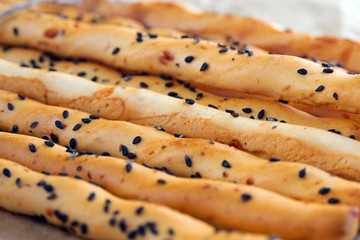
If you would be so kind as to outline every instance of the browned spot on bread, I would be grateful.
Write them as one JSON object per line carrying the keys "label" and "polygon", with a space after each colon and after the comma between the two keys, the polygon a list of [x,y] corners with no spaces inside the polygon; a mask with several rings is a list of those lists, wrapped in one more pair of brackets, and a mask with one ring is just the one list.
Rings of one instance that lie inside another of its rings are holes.
{"label": "browned spot on bread", "polygon": [[246,180],[246,184],[249,185],[253,185],[254,183],[254,179],[253,178],[249,178]]}
{"label": "browned spot on bread", "polygon": [[51,29],[47,29],[44,33],[44,37],[45,36],[48,38],[55,38],[58,34],[58,30],[54,28],[49,28]]}
{"label": "browned spot on bread", "polygon": [[174,56],[168,51],[163,51],[163,55],[158,58],[159,62],[164,65],[167,65],[170,60],[171,62],[174,58]]}
{"label": "browned spot on bread", "polygon": [[229,145],[241,150],[243,149],[241,142],[235,139],[233,139],[230,143]]}

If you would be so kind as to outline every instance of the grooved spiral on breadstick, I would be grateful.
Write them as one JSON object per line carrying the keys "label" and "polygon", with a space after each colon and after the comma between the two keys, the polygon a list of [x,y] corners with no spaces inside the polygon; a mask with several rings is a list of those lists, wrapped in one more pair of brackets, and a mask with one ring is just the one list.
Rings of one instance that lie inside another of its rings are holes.
{"label": "grooved spiral on breadstick", "polygon": [[[0,43],[30,46],[53,52],[62,56],[71,57],[83,57],[99,61],[120,68],[138,71],[144,71],[154,74],[168,74],[178,79],[188,81],[199,86],[208,86],[226,91],[244,92],[268,96],[279,99],[308,104],[355,113],[360,113],[359,76],[348,75],[342,72],[323,67],[316,63],[296,57],[279,55],[253,55],[249,52],[239,52],[232,50],[221,52],[221,48],[215,43],[203,40],[164,38],[160,37],[152,38],[131,29],[112,25],[92,25],[45,14],[38,16],[34,14],[22,13],[16,15],[12,15],[0,21]],[[190,56],[195,58],[190,62],[186,62],[185,59]]]}
{"label": "grooved spiral on breadstick", "polygon": [[[322,223],[324,218],[331,218],[325,205],[316,205],[303,203],[287,199],[257,188],[201,179],[189,179],[179,178],[157,171],[151,170],[143,166],[120,159],[91,155],[82,155],[78,156],[70,154],[64,148],[41,139],[22,135],[5,133],[0,133],[0,157],[11,160],[37,171],[43,171],[53,174],[67,175],[92,181],[100,185],[110,192],[120,197],[155,202],[187,213],[218,226],[253,232],[270,233],[276,233],[287,239],[307,239],[324,238],[324,232],[312,232],[322,228],[327,229]],[[360,190],[358,184],[347,182],[337,179],[341,186],[346,188],[347,183],[355,192]],[[29,151],[29,143],[36,147],[36,152]],[[336,187],[330,190],[330,195],[337,191]],[[307,177],[312,177],[313,172],[310,170]],[[327,234],[332,236],[333,232]],[[344,200],[340,199],[340,203]]]}
{"label": "grooved spiral on breadstick", "polygon": [[50,72],[34,69],[23,68],[0,59],[0,88],[2,89],[21,93],[34,99],[49,104],[70,107],[101,116],[108,119],[129,121],[144,125],[156,126],[173,134],[181,134],[188,137],[210,139],[223,143],[231,145],[266,158],[279,158],[285,161],[301,162],[316,166],[324,170],[352,179],[360,180],[360,142],[318,129],[275,122],[265,122],[239,117],[194,103],[190,100],[176,99],[147,90],[128,87],[117,87],[101,85],[81,78],[58,72]]}
{"label": "grooved spiral on breadstick", "polygon": [[[214,228],[200,221],[179,213],[166,207],[140,201],[126,200],[116,197],[98,187],[84,181],[62,176],[49,176],[32,171],[16,163],[0,158],[0,206],[6,210],[29,215],[36,215],[38,219],[66,228],[73,233],[88,239],[132,239],[136,238],[157,239],[202,239],[206,240],[227,238],[234,239],[267,239],[262,235],[241,234],[236,232],[228,233],[221,231],[217,233]],[[334,213],[335,208],[327,210],[338,218],[339,224],[342,221],[344,227],[348,227],[347,231],[338,231],[338,237],[349,235],[355,221],[349,221],[346,226],[344,222],[344,215],[348,212],[349,216],[352,209],[340,208],[338,214]]]}
{"label": "grooved spiral on breadstick", "polygon": [[196,12],[185,7],[174,3],[152,2],[120,3],[110,3],[106,1],[85,0],[83,6],[90,10],[109,15],[123,16],[135,19],[150,26],[157,27],[164,27],[173,28],[191,34],[196,34],[213,39],[228,39],[232,41],[245,41],[254,45],[272,52],[283,54],[302,56],[317,57],[323,60],[341,63],[350,71],[360,72],[360,68],[358,63],[360,58],[360,43],[350,40],[327,36],[311,36],[307,34],[289,31],[286,29],[282,29],[260,20],[247,17],[240,17],[229,15],[219,15],[210,13]]}
{"label": "grooved spiral on breadstick", "polygon": [[164,76],[157,77],[153,76],[137,76],[121,75],[118,71],[99,64],[88,62],[83,62],[84,60],[71,59],[65,60],[52,55],[48,53],[44,53],[36,50],[4,46],[0,52],[0,58],[1,58],[26,66],[37,68],[49,69],[53,71],[58,71],[76,75],[103,84],[108,85],[127,86],[147,89],[177,98],[183,98],[196,99],[196,103],[229,112],[231,114],[238,114],[243,117],[252,118],[269,121],[279,121],[299,125],[314,127],[335,132],[348,137],[356,139],[360,139],[360,123],[355,121],[346,119],[329,119],[317,118],[288,106],[286,103],[274,102],[269,100],[242,98],[227,98],[214,96],[204,92],[200,92],[189,84],[184,83],[180,81],[173,81]]}
{"label": "grooved spiral on breadstick", "polygon": [[161,131],[149,127],[139,126],[126,122],[104,120],[79,111],[44,105],[9,92],[0,91],[0,129],[47,138],[60,144],[84,151],[93,151],[100,154],[123,157],[161,169],[172,172],[178,176],[214,179],[258,186],[297,199],[323,203],[336,201],[345,204],[357,206],[360,198],[358,184],[345,181],[330,175],[310,166],[297,163],[276,162],[281,159],[274,158],[269,161],[265,161],[230,147],[207,140],[176,138]]}

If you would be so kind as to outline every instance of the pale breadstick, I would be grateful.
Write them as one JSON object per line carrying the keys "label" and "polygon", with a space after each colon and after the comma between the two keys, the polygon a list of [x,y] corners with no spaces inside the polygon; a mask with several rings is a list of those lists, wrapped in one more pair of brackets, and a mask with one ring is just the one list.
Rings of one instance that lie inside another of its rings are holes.
{"label": "pale breadstick", "polygon": [[[147,127],[138,126],[130,123],[100,119],[93,119],[89,124],[89,114],[72,110],[40,104],[12,93],[0,91],[0,129],[47,138],[60,144],[67,145],[82,151],[92,151],[96,153],[129,158],[135,161],[172,172],[178,176],[214,179],[258,186],[292,198],[322,203],[333,203],[333,199],[337,199],[339,203],[355,206],[359,205],[360,194],[359,185],[345,181],[330,175],[310,166],[297,163],[281,162],[273,162],[278,159],[273,159],[269,162],[261,160],[255,157],[224,145],[209,141],[192,139],[177,139],[163,132]],[[3,150],[12,148],[4,144]],[[324,190],[332,189],[324,194]],[[278,184],[286,181],[287,184]]]}
{"label": "pale breadstick", "polygon": [[58,72],[48,72],[35,69],[24,68],[0,59],[0,88],[21,93],[34,99],[48,104],[66,106],[102,116],[108,119],[124,120],[145,125],[160,126],[172,134],[181,134],[189,137],[211,139],[219,142],[228,144],[266,158],[279,158],[285,161],[301,162],[316,166],[324,170],[352,179],[360,179],[360,143],[350,139],[318,129],[275,122],[265,122],[239,117],[235,117],[227,113],[193,103],[190,99],[184,100],[169,97],[147,90],[128,87],[117,87],[105,86],[77,77]]}
{"label": "pale breadstick", "polygon": [[167,80],[165,76],[158,77],[150,76],[135,76],[121,75],[121,73],[113,69],[89,62],[84,62],[80,60],[66,61],[53,55],[35,50],[5,46],[0,53],[1,58],[26,66],[54,70],[80,76],[93,81],[103,84],[108,85],[127,86],[141,88],[145,88],[163,94],[172,96],[178,98],[183,98],[196,99],[197,103],[229,112],[233,111],[243,117],[252,118],[267,121],[275,120],[293,124],[313,127],[338,133],[342,135],[356,139],[360,139],[360,126],[359,122],[351,120],[329,119],[317,118],[293,108],[288,105],[270,100],[242,98],[227,98],[214,96],[198,90],[190,85],[177,81]]}
{"label": "pale breadstick", "polygon": [[121,16],[132,18],[150,26],[157,27],[164,27],[176,29],[191,34],[197,34],[212,39],[236,41],[244,41],[269,51],[282,54],[313,57],[317,57],[323,60],[336,62],[342,65],[350,71],[360,72],[360,68],[358,63],[360,58],[360,43],[355,41],[328,36],[314,36],[304,33],[293,32],[254,18],[215,14],[195,11],[175,3],[151,2],[121,3],[111,3],[107,1],[103,1],[85,0],[83,6],[89,10],[95,11],[103,14]]}
{"label": "pale breadstick", "polygon": [[[144,71],[154,74],[167,74],[181,80],[185,80],[200,86],[208,86],[219,89],[263,95],[274,98],[303,103],[356,113],[360,113],[360,101],[359,88],[360,76],[348,75],[342,72],[323,67],[316,63],[292,56],[272,55],[253,55],[249,52],[242,54],[230,49],[226,52],[220,53],[223,48],[212,42],[206,41],[196,41],[186,38],[182,39],[166,38],[161,37],[151,38],[132,29],[110,25],[92,25],[45,14],[38,16],[34,14],[20,13],[0,20],[0,43],[30,46],[53,52],[65,57],[83,57],[99,61],[120,68],[124,68],[129,70]],[[190,56],[194,56],[193,61],[186,63],[185,59]]]}
{"label": "pale breadstick", "polygon": [[[287,239],[313,239],[318,233],[314,234],[309,228],[317,229],[324,227],[320,223],[325,218],[331,218],[328,214],[327,208],[322,205],[307,204],[287,199],[257,188],[201,179],[187,179],[174,177],[161,172],[152,170],[134,163],[114,158],[91,155],[82,155],[71,158],[65,148],[55,145],[51,148],[41,139],[22,135],[5,133],[0,133],[0,157],[9,159],[37,171],[43,171],[54,174],[66,174],[77,177],[81,177],[88,181],[93,181],[119,197],[130,199],[145,200],[166,205],[221,227],[232,228],[239,230],[266,233],[275,233]],[[245,204],[241,202],[242,196],[251,196],[250,200]],[[359,190],[358,184],[348,183],[353,186],[352,192]],[[29,150],[30,143],[36,147],[35,154]],[[344,180],[342,186],[347,187]],[[320,236],[325,237],[323,231]],[[329,231],[328,236],[334,233]],[[323,228],[327,231],[328,226]],[[294,233],[293,229],[298,229]]]}
{"label": "pale breadstick", "polygon": [[[267,239],[262,235],[240,234],[236,232],[228,233],[221,231],[217,233],[214,228],[200,221],[179,213],[163,206],[139,201],[121,199],[110,194],[101,188],[83,181],[64,176],[49,176],[32,171],[16,163],[0,158],[0,182],[1,186],[0,197],[0,206],[4,209],[18,213],[37,216],[40,220],[57,225],[67,229],[73,233],[88,239],[131,239],[135,238],[158,239],[168,238],[173,239],[223,239],[228,237],[232,239]],[[339,223],[343,222],[348,231],[345,233],[344,229],[338,237],[350,234],[351,228],[355,221],[350,221],[346,226],[344,220],[346,214],[350,215],[353,209],[341,208],[327,209],[338,218]]]}

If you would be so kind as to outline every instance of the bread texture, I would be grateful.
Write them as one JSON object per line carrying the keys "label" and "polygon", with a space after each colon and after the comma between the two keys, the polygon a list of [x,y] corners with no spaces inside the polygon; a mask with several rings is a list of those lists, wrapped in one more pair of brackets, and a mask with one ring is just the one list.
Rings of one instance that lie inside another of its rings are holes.
{"label": "bread texture", "polygon": [[244,117],[266,121],[278,121],[298,125],[313,127],[333,132],[348,137],[355,139],[360,139],[360,123],[354,120],[344,119],[318,118],[300,111],[290,106],[287,102],[280,99],[276,101],[250,98],[247,96],[240,98],[232,98],[215,96],[200,90],[182,81],[176,81],[169,77],[163,76],[158,77],[154,76],[132,75],[123,74],[115,69],[81,59],[63,59],[48,53],[35,50],[16,47],[4,46],[0,46],[4,50],[0,52],[0,58],[14,62],[26,67],[39,68],[76,75],[101,84],[108,85],[131,87],[142,88],[177,98],[190,99],[194,99],[199,104],[226,111],[230,114],[237,115]]}
{"label": "bread texture", "polygon": [[137,20],[147,25],[155,27],[164,27],[176,29],[187,33],[200,35],[210,39],[223,41],[227,39],[229,42],[238,41],[246,42],[274,53],[300,56],[315,57],[327,61],[331,61],[343,66],[347,69],[354,72],[360,72],[360,68],[358,64],[360,57],[360,43],[355,41],[328,36],[312,36],[308,34],[291,31],[254,18],[229,15],[224,15],[195,11],[175,3],[153,2],[117,3],[110,3],[106,1],[85,0],[83,5],[86,9],[109,15],[113,15],[127,17]]}
{"label": "bread texture", "polygon": [[[179,39],[158,37],[152,38],[133,29],[109,25],[93,25],[44,14],[40,16],[35,14],[20,13],[1,20],[0,25],[0,42],[5,44],[22,45],[30,46],[52,52],[65,57],[81,57],[95,60],[119,68],[156,74],[166,74],[181,80],[188,81],[196,86],[206,86],[227,91],[241,92],[262,95],[293,102],[307,104],[355,113],[360,113],[358,88],[360,77],[356,75],[348,75],[341,71],[334,71],[317,63],[296,57],[281,55],[253,55],[249,52],[238,52],[230,49],[223,53],[219,52],[222,48],[215,43],[204,40],[196,41],[191,38],[183,38]],[[193,56],[195,60],[189,63],[184,60],[189,56]]]}
{"label": "bread texture", "polygon": [[[65,176],[50,176],[35,172],[16,163],[0,158],[0,183],[2,187],[0,194],[0,204],[2,208],[18,213],[34,216],[41,221],[60,226],[70,232],[89,239],[131,239],[135,238],[158,239],[221,239],[225,238],[236,239],[267,239],[262,235],[240,234],[236,232],[228,233],[221,231],[217,233],[215,229],[207,224],[183,214],[160,205],[141,201],[127,200],[116,197],[99,187],[81,180]],[[341,218],[349,209],[343,208],[337,215]]]}
{"label": "bread texture", "polygon": [[[0,157],[9,159],[39,172],[72,176],[97,183],[108,191],[119,197],[153,202],[164,205],[209,222],[217,226],[238,230],[265,233],[274,233],[287,239],[320,239],[325,236],[325,230],[332,237],[336,231],[341,232],[342,226],[331,210],[336,206],[312,204],[291,200],[261,189],[250,186],[226,183],[204,179],[189,179],[175,177],[159,171],[153,170],[130,161],[108,157],[84,154],[80,155],[72,155],[64,148],[57,145],[50,147],[42,139],[16,134],[0,133]],[[334,232],[329,232],[324,225],[334,224],[337,228]],[[33,144],[36,148],[36,153],[29,151],[29,144]]]}

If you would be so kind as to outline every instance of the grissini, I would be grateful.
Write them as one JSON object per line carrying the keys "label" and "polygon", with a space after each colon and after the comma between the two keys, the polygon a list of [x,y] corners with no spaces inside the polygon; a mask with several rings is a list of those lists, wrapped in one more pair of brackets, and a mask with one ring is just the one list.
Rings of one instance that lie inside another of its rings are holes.
{"label": "grissini", "polygon": [[[89,114],[73,110],[44,105],[11,93],[0,90],[0,130],[8,131],[41,137],[76,150],[124,158],[163,170],[168,173],[183,177],[204,178],[258,186],[292,198],[312,202],[331,203],[333,198],[339,199],[338,203],[358,206],[360,196],[359,185],[338,178],[308,165],[298,163],[280,162],[275,159],[265,161],[256,157],[222,144],[206,140],[177,138],[156,129],[124,122],[99,119],[89,118]],[[10,140],[1,141],[3,150],[1,154],[8,154],[8,150],[13,147],[6,145]],[[331,189],[331,194],[320,194],[322,188]],[[278,184],[285,181],[289,184]],[[13,106],[13,110],[9,110],[9,106]],[[4,155],[7,159],[12,156]]]}
{"label": "grissini", "polygon": [[256,46],[275,53],[301,56],[316,57],[323,60],[336,62],[342,65],[348,70],[356,72],[360,72],[360,68],[358,64],[360,57],[360,43],[355,41],[328,36],[312,36],[308,34],[290,31],[284,28],[283,29],[255,18],[241,17],[230,15],[220,15],[195,11],[180,5],[174,3],[154,2],[118,3],[111,3],[107,1],[102,1],[86,0],[83,5],[86,9],[109,15],[114,15],[132,18],[150,26],[173,28],[191,34],[197,34],[212,39],[236,41],[245,41]]}
{"label": "grissini", "polygon": [[[217,233],[214,228],[207,224],[160,205],[138,201],[121,199],[112,195],[100,188],[84,181],[64,176],[50,176],[35,172],[16,163],[0,158],[0,182],[1,186],[0,199],[0,206],[7,210],[28,215],[34,215],[40,220],[60,226],[67,229],[71,232],[87,239],[132,239],[136,238],[157,239],[219,239],[227,238],[234,239],[267,239],[263,236],[247,234],[242,235],[236,232],[228,233],[221,231]],[[333,208],[333,214],[344,222],[344,215],[348,213],[348,220],[352,220],[350,216],[353,209],[342,208],[337,215]],[[352,227],[355,221],[349,221],[346,227]]]}
{"label": "grissini", "polygon": [[360,138],[360,124],[356,121],[345,119],[318,118],[297,110],[291,107],[285,102],[281,100],[275,102],[272,100],[254,99],[248,98],[228,98],[220,97],[208,94],[180,81],[174,81],[164,76],[157,77],[153,76],[132,76],[126,75],[108,67],[86,61],[74,59],[64,60],[53,55],[35,50],[16,47],[4,46],[0,52],[0,58],[2,58],[29,67],[46,69],[63,72],[82,77],[92,81],[107,85],[127,86],[146,89],[177,98],[190,99],[196,99],[197,103],[203,105],[238,114],[243,117],[252,118],[267,121],[279,121],[299,125],[313,127],[338,133],[344,136],[359,140]]}
{"label": "grissini", "polygon": [[68,107],[95,114],[108,119],[129,121],[140,124],[154,126],[173,134],[181,134],[188,137],[210,139],[239,148],[267,159],[278,158],[284,161],[302,162],[315,166],[327,171],[351,179],[360,180],[360,143],[351,139],[318,129],[275,122],[265,122],[234,116],[224,112],[197,104],[190,99],[177,99],[152,92],[148,90],[125,87],[104,86],[81,78],[58,72],[48,72],[41,70],[24,68],[0,59],[0,89],[17,92],[44,103]]}
{"label": "grissini", "polygon": [[[328,225],[323,220],[331,217],[328,213],[328,208],[323,205],[308,204],[288,199],[260,189],[243,185],[238,185],[203,179],[192,179],[178,178],[159,171],[152,170],[138,164],[115,158],[91,155],[70,156],[66,149],[57,145],[48,146],[49,142],[41,139],[18,134],[0,133],[0,157],[14,161],[35,171],[80,177],[87,181],[92,181],[100,185],[110,192],[120,197],[129,199],[144,200],[165,205],[207,221],[217,226],[245,231],[265,233],[275,233],[287,239],[314,239],[316,234],[325,238],[323,230],[317,230],[320,228],[327,232]],[[350,192],[360,191],[358,184],[348,183],[354,187]],[[29,150],[29,143],[37,148],[35,154]],[[346,187],[345,181],[339,179],[340,186]],[[252,198],[245,202],[241,200],[243,196]],[[328,236],[334,233],[328,231]],[[336,193],[337,189],[330,189]],[[314,235],[313,231],[320,231]]]}
{"label": "grissini", "polygon": [[[45,14],[39,15],[24,13],[20,13],[9,16],[0,21],[0,43],[30,46],[53,52],[59,55],[69,57],[82,57],[99,61],[120,68],[137,71],[143,71],[155,74],[165,74],[170,75],[178,79],[188,81],[197,86],[208,86],[226,91],[227,90],[262,95],[294,102],[318,106],[355,113],[360,113],[360,103],[359,86],[360,76],[348,75],[340,71],[334,71],[330,68],[325,68],[319,64],[293,56],[275,55],[253,55],[249,52],[230,50],[221,53],[221,48],[216,43],[203,40],[197,41],[187,38],[180,39],[159,37],[151,38],[132,29],[110,25],[92,25]],[[185,59],[190,56],[194,56],[193,61],[186,63]]]}

